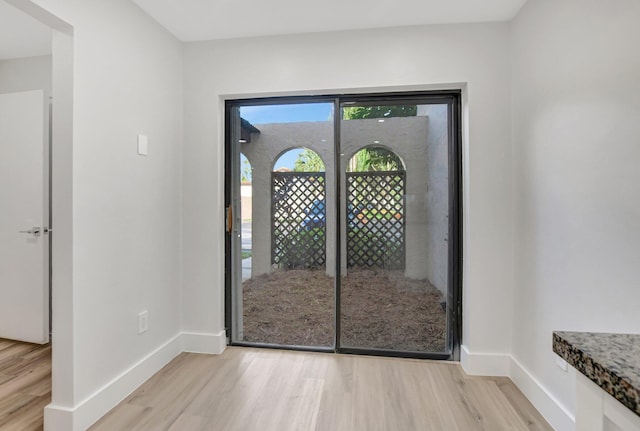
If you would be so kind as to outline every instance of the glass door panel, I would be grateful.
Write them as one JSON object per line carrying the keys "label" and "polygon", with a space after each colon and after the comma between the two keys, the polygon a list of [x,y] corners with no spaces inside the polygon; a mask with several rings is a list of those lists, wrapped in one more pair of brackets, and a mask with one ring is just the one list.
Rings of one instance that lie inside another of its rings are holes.
{"label": "glass door panel", "polygon": [[339,96],[227,102],[227,201],[230,205],[227,250],[227,323],[233,344],[446,359],[457,359],[459,342],[460,208],[459,94],[446,94]]}
{"label": "glass door panel", "polygon": [[231,141],[232,189],[239,198],[231,199],[235,204],[236,223],[231,246],[233,256],[242,263],[233,271],[232,290],[232,342],[237,343],[311,347],[333,349],[335,342],[335,227],[336,211],[334,153],[333,101],[312,103],[239,104],[231,130],[237,130]]}
{"label": "glass door panel", "polygon": [[426,353],[449,353],[451,349],[448,324],[449,260],[449,178],[450,106],[446,103],[436,104],[386,100],[382,102],[346,102],[341,105],[340,144],[342,183],[341,207],[343,211],[341,242],[342,248],[340,306],[340,344],[341,348]]}

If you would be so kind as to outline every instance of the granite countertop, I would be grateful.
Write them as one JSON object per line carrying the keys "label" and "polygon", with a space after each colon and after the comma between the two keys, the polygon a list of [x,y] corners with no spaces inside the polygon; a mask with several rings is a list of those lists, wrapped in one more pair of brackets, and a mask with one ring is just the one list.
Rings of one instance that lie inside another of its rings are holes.
{"label": "granite countertop", "polygon": [[640,334],[617,334],[578,332],[568,332],[554,331],[553,336],[553,351],[612,396],[640,417]]}

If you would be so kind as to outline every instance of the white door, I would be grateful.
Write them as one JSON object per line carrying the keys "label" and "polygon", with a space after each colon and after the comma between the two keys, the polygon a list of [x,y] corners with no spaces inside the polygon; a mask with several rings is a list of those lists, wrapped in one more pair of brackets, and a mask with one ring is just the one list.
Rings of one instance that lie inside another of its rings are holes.
{"label": "white door", "polygon": [[47,231],[49,217],[48,190],[48,103],[42,90],[0,94],[0,338],[4,338],[42,344],[49,342],[49,235]]}

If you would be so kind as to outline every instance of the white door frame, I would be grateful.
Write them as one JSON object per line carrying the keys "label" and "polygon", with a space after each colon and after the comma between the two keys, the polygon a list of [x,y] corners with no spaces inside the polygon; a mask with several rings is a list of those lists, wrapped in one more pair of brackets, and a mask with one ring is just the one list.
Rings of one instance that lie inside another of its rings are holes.
{"label": "white door frame", "polygon": [[45,430],[72,429],[73,424],[66,422],[73,416],[59,413],[65,411],[71,412],[75,406],[73,362],[74,352],[73,327],[74,316],[73,301],[73,68],[74,62],[73,27],[69,24],[31,0],[4,0],[52,29],[52,94],[55,105],[52,117],[51,174],[51,216],[53,232],[51,236],[52,334],[52,400],[50,405],[45,408]]}

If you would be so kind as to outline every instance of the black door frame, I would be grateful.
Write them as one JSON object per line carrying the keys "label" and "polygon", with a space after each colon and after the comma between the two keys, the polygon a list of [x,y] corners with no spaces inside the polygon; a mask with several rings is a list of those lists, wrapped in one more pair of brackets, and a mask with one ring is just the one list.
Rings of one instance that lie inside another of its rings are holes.
{"label": "black door frame", "polygon": [[[225,209],[232,204],[231,187],[231,112],[233,107],[246,106],[305,103],[334,103],[334,165],[339,167],[340,134],[341,118],[339,114],[342,105],[346,103],[360,105],[371,104],[379,105],[410,104],[444,104],[448,106],[449,152],[449,243],[448,258],[447,327],[448,353],[428,352],[430,353],[367,348],[342,347],[340,343],[341,279],[341,250],[340,241],[336,241],[336,273],[334,277],[335,301],[335,324],[334,347],[330,348],[231,341],[231,331],[233,307],[232,302],[232,255],[231,250],[232,236],[228,231],[225,236],[225,327],[229,345],[308,351],[344,353],[396,357],[403,357],[445,360],[459,360],[462,335],[462,167],[461,90],[438,91],[373,93],[309,96],[292,96],[225,100]],[[341,238],[341,224],[340,185],[343,172],[336,168],[335,194],[336,204],[336,238]]]}

